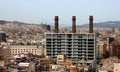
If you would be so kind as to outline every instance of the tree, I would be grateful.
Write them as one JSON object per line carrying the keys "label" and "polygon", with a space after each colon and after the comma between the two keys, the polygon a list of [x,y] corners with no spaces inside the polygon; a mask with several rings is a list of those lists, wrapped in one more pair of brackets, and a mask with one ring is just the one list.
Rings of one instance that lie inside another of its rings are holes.
{"label": "tree", "polygon": [[113,54],[113,56],[118,56],[116,57],[120,58],[120,53],[116,53],[118,54]]}
{"label": "tree", "polygon": [[29,42],[27,42],[27,45],[31,45],[31,43]]}
{"label": "tree", "polygon": [[88,72],[96,72],[96,68],[89,68]]}
{"label": "tree", "polygon": [[105,52],[107,53],[103,54],[103,58],[108,58],[110,56],[109,52]]}

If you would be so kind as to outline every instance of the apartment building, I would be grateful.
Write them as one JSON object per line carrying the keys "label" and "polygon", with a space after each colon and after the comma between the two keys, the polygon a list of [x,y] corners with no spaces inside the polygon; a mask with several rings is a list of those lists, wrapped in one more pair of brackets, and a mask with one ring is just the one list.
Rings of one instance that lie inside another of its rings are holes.
{"label": "apartment building", "polygon": [[5,42],[0,42],[0,61],[4,61],[6,64],[9,63],[10,57],[10,51],[9,44]]}
{"label": "apartment building", "polygon": [[6,42],[6,33],[0,29],[0,42]]}
{"label": "apartment building", "polygon": [[43,50],[42,46],[37,47],[36,45],[11,45],[10,48],[11,56],[19,55],[19,54],[23,53],[27,53],[38,54],[39,55],[43,53],[42,50],[43,52],[42,48]]}
{"label": "apartment building", "polygon": [[73,63],[76,63],[77,61],[77,64],[84,65],[89,65],[93,66],[96,59],[96,48],[95,50],[96,44],[96,35],[93,33],[80,34],[76,33],[46,33],[46,50],[47,56],[49,56],[53,58],[57,58],[55,57],[59,54],[65,54],[66,56],[66,58],[74,60],[73,61]]}

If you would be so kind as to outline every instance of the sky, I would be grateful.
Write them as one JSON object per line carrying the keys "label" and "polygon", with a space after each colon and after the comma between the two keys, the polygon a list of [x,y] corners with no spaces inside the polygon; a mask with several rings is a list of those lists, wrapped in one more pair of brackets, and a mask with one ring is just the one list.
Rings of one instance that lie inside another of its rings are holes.
{"label": "sky", "polygon": [[40,24],[41,22],[44,23],[50,24],[54,24],[54,16],[59,16],[59,24],[64,25],[62,26],[67,26],[72,24],[72,16],[76,16],[77,21],[77,25],[87,24],[89,22],[88,20],[90,15],[93,15],[95,24],[96,23],[98,22],[111,21],[119,21],[120,19],[120,8],[119,10],[120,4],[120,0],[0,0],[0,20],[17,21],[19,21],[27,23],[35,23]]}

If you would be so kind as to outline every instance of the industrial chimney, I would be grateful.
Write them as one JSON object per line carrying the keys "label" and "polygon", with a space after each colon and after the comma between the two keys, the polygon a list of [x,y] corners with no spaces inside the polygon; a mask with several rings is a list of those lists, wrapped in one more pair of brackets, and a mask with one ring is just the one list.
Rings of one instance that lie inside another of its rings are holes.
{"label": "industrial chimney", "polygon": [[93,16],[89,16],[89,33],[93,33]]}
{"label": "industrial chimney", "polygon": [[72,33],[76,33],[76,16],[72,16]]}
{"label": "industrial chimney", "polygon": [[59,28],[58,21],[59,20],[58,16],[55,16],[55,25],[54,32],[57,33],[59,32]]}

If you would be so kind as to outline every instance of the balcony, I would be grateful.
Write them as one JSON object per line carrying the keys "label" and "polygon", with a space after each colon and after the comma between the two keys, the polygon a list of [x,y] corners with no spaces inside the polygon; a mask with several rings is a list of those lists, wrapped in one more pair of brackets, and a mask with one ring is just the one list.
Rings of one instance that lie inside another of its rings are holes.
{"label": "balcony", "polygon": [[74,58],[78,58],[78,56],[77,55],[73,55]]}
{"label": "balcony", "polygon": [[73,49],[73,51],[78,51],[78,49]]}
{"label": "balcony", "polygon": [[82,55],[84,55],[86,54],[82,52]]}
{"label": "balcony", "polygon": [[72,54],[72,52],[66,52],[66,54]]}
{"label": "balcony", "polygon": [[73,43],[73,45],[78,45],[78,43]]}
{"label": "balcony", "polygon": [[82,48],[82,52],[85,52],[87,50],[83,49]]}
{"label": "balcony", "polygon": [[46,49],[47,51],[51,51],[51,49]]}
{"label": "balcony", "polygon": [[82,54],[82,58],[85,58],[84,54],[83,56]]}
{"label": "balcony", "polygon": [[51,54],[51,52],[47,52],[47,54]]}
{"label": "balcony", "polygon": [[78,52],[73,52],[73,54],[78,54]]}

